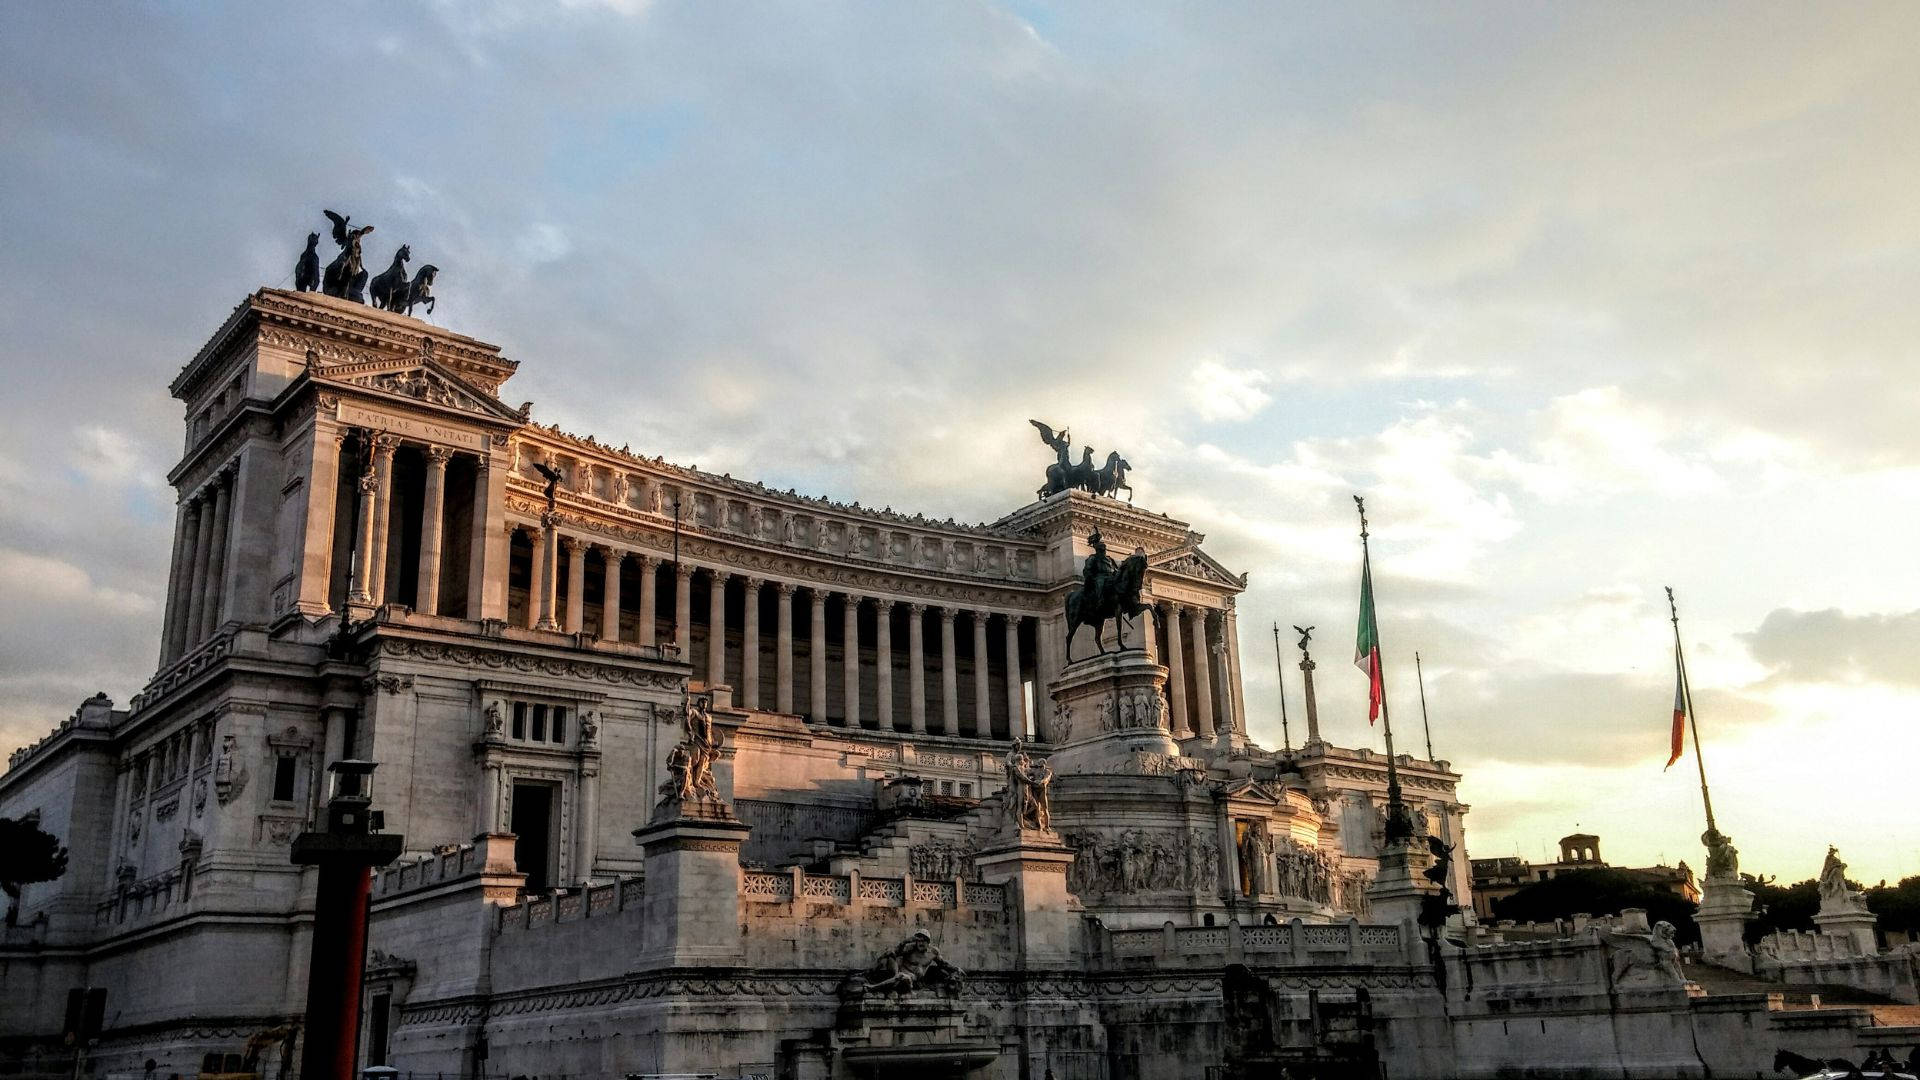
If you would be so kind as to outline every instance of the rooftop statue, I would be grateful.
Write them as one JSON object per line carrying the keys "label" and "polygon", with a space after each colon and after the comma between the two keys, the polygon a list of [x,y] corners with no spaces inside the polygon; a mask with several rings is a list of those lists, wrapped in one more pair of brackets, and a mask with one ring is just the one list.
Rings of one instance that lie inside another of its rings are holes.
{"label": "rooftop statue", "polygon": [[1119,490],[1125,489],[1131,502],[1132,489],[1125,481],[1126,472],[1133,467],[1116,452],[1110,452],[1103,467],[1093,465],[1094,449],[1084,446],[1081,459],[1078,463],[1072,461],[1070,431],[1063,428],[1056,434],[1051,427],[1043,422],[1029,419],[1029,423],[1037,430],[1043,443],[1055,452],[1056,461],[1047,467],[1045,484],[1037,490],[1037,498],[1044,499],[1065,490],[1074,489],[1084,490],[1096,495],[1115,496]]}
{"label": "rooftop statue", "polygon": [[325,214],[332,222],[332,237],[341,250],[336,259],[327,266],[323,280],[323,291],[326,295],[361,303],[366,303],[365,293],[367,274],[362,261],[362,239],[374,230],[373,226],[350,228],[350,215],[343,216],[326,209]]}
{"label": "rooftop statue", "polygon": [[320,270],[316,247],[319,239],[319,232],[309,233],[305,249],[297,261],[294,278],[296,292],[316,291],[320,284]]}
{"label": "rooftop statue", "polygon": [[1067,654],[1070,662],[1073,641],[1081,625],[1094,627],[1096,648],[1101,654],[1105,651],[1100,639],[1105,623],[1114,619],[1119,647],[1125,650],[1124,619],[1136,617],[1147,609],[1139,600],[1146,567],[1146,552],[1140,547],[1117,567],[1107,552],[1104,541],[1096,529],[1088,538],[1093,549],[1083,566],[1081,585],[1068,592],[1065,602],[1068,630]]}
{"label": "rooftop statue", "polygon": [[404,303],[408,281],[405,265],[411,258],[410,244],[403,244],[396,250],[389,268],[371,280],[369,291],[373,306],[382,310],[397,311]]}

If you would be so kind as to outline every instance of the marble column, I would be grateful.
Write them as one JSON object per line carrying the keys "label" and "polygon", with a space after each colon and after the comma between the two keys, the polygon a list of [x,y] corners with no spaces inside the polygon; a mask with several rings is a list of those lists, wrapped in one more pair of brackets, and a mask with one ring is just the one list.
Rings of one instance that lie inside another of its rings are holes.
{"label": "marble column", "polygon": [[163,666],[178,658],[184,648],[183,644],[190,615],[192,583],[200,514],[198,500],[183,499],[178,512],[172,578],[170,584],[166,625],[163,635],[161,662]]}
{"label": "marble column", "polygon": [[297,610],[310,617],[323,616],[331,611],[335,519],[338,496],[340,454],[346,431],[318,420],[312,434],[304,489],[299,493],[303,501],[301,550],[298,559],[298,578],[294,603]]}
{"label": "marble column", "polygon": [[557,605],[559,538],[556,533],[557,515],[553,513],[543,514],[541,543],[538,549],[540,560],[538,619],[535,629],[550,631],[560,630],[555,617]]}
{"label": "marble column", "polygon": [[475,812],[475,833],[483,835],[500,831],[497,815],[498,811],[498,794],[500,786],[500,764],[491,760],[484,760],[477,786]]}
{"label": "marble column", "polygon": [[387,601],[387,566],[389,559],[389,537],[393,486],[392,479],[394,456],[398,443],[395,437],[383,434],[373,437],[375,472],[378,487],[373,506],[373,537],[367,561],[368,569],[369,591],[376,606]]}
{"label": "marble column", "polygon": [[942,669],[942,713],[943,735],[954,736],[959,734],[958,719],[959,714],[957,695],[958,678],[955,633],[955,609],[943,606],[940,613]]}
{"label": "marble column", "polygon": [[201,640],[208,638],[225,620],[224,613],[227,554],[229,548],[232,489],[232,475],[223,470],[214,483],[214,502],[212,532],[209,548],[205,586],[205,598],[197,636]]}
{"label": "marble column", "polygon": [[426,449],[427,467],[422,510],[415,610],[429,614],[438,614],[443,536],[444,499],[446,470],[452,452],[444,447],[433,446]]}
{"label": "marble column", "polygon": [[876,727],[882,731],[894,731],[892,679],[893,674],[892,655],[892,625],[894,601],[876,597]]}
{"label": "marble column", "polygon": [[776,648],[776,710],[783,713],[793,713],[795,704],[792,611],[793,584],[783,581],[775,583],[777,603]]}
{"label": "marble column", "polygon": [[467,615],[468,619],[506,619],[508,608],[508,582],[511,559],[511,532],[506,528],[505,503],[508,468],[505,462],[494,463],[491,453],[483,451],[475,456],[476,467],[472,501],[470,549],[468,562]]}
{"label": "marble column", "polygon": [[375,532],[374,509],[378,496],[379,486],[377,474],[371,470],[363,472],[358,482],[357,534],[354,543],[351,588],[349,594],[349,604],[369,605],[373,602],[371,574],[373,561],[371,555]]}
{"label": "marble column", "polygon": [[581,633],[584,627],[585,592],[587,542],[578,538],[569,536],[562,538],[562,545],[566,552],[568,561],[568,595],[565,611],[564,630],[568,633]]}
{"label": "marble column", "polygon": [[1166,602],[1161,605],[1166,621],[1165,653],[1169,669],[1168,688],[1173,736],[1177,739],[1190,738],[1194,733],[1189,720],[1182,623],[1185,611],[1181,604]]}
{"label": "marble column", "polygon": [[909,619],[909,662],[908,667],[911,731],[924,734],[927,730],[925,679],[924,622],[925,605],[910,602],[907,606]]}
{"label": "marble column", "polygon": [[611,546],[604,546],[603,601],[599,635],[606,640],[616,642],[621,640],[621,614],[622,588],[621,575],[626,552]]}
{"label": "marble column", "polygon": [[636,553],[634,557],[640,585],[636,632],[636,640],[639,645],[651,646],[655,644],[657,600],[656,562],[650,555]]}
{"label": "marble column", "polygon": [[675,564],[675,599],[673,633],[673,643],[680,649],[682,660],[690,660],[690,581],[695,569],[690,565],[682,562]]}
{"label": "marble column", "polygon": [[726,683],[725,657],[726,651],[726,585],[729,575],[718,569],[710,569],[709,574],[709,587],[707,681],[709,687]]}
{"label": "marble column", "polygon": [[1237,613],[1230,606],[1223,614],[1223,641],[1226,657],[1226,672],[1225,680],[1231,703],[1229,720],[1232,730],[1244,736],[1246,732],[1246,714],[1237,629]]}
{"label": "marble column", "polygon": [[977,610],[970,613],[973,631],[975,706],[973,720],[973,734],[977,737],[986,737],[992,735],[990,676],[987,647],[987,625],[988,613]]}
{"label": "marble column", "polygon": [[1005,655],[1005,693],[1007,708],[1007,736],[1014,739],[1024,739],[1027,731],[1025,700],[1020,661],[1020,616],[1010,613],[1003,616]]}
{"label": "marble column", "polygon": [[[525,617],[527,629],[537,629],[540,623],[545,561],[545,536],[542,530],[526,529],[529,543],[530,560],[529,565],[529,586]],[[510,528],[510,532],[519,530]]]}
{"label": "marble column", "polygon": [[850,728],[861,727],[860,706],[860,657],[858,627],[859,623],[860,599],[852,594],[843,594],[843,635],[844,705],[845,725]]}
{"label": "marble column", "polygon": [[593,865],[596,860],[598,753],[583,754],[579,769],[576,792],[576,834],[574,844],[573,877],[576,882],[586,884],[591,882]]}
{"label": "marble column", "polygon": [[809,598],[811,619],[810,654],[809,663],[810,685],[809,711],[811,721],[817,724],[825,724],[827,719],[826,595],[817,587],[811,589]]}
{"label": "marble column", "polygon": [[1209,656],[1208,613],[1205,608],[1193,607],[1186,610],[1189,620],[1188,632],[1191,643],[1191,656],[1193,661],[1195,694],[1193,723],[1196,733],[1201,737],[1212,738],[1216,732],[1213,706],[1211,665]]}
{"label": "marble column", "polygon": [[743,577],[744,612],[743,625],[743,650],[741,684],[736,699],[746,709],[758,709],[760,696],[760,662],[759,649],[760,609],[759,605],[761,581],[751,577]]}

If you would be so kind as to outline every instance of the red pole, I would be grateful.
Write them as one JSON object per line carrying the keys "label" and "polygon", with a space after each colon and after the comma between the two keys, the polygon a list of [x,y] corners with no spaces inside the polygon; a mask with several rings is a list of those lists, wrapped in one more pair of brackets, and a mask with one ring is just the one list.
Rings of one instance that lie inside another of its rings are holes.
{"label": "red pole", "polygon": [[328,860],[319,865],[306,1010],[307,1026],[301,1073],[303,1080],[353,1080],[356,1071],[360,989],[364,973],[367,917],[371,886],[370,871],[364,860]]}

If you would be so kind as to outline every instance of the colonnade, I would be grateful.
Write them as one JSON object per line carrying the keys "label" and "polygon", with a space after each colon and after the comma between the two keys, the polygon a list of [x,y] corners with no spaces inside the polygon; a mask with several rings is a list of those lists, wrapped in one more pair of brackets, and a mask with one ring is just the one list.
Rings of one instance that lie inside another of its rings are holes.
{"label": "colonnade", "polygon": [[[710,685],[732,684],[736,702],[746,708],[793,712],[802,686],[815,721],[911,732],[988,737],[994,730],[996,696],[1004,701],[1005,731],[1023,738],[1028,721],[1021,627],[1033,617],[1021,613],[936,606],[840,591],[681,562],[666,576],[657,556],[556,533],[552,523],[537,529],[515,525],[531,545],[533,569],[524,626],[570,633],[592,632],[601,639],[656,645],[657,588],[674,589],[669,641],[692,642],[692,582],[698,574],[707,587],[707,651],[696,674]],[[905,716],[895,717],[893,640],[896,621],[903,619],[907,630]],[[775,607],[772,694],[765,694],[760,610],[769,590]],[[631,634],[618,614],[624,607],[622,568],[629,559],[638,565],[639,597]],[[603,564],[600,618],[590,628],[588,617],[588,552],[597,549]],[[962,713],[959,635],[963,615],[971,638],[970,702]],[[727,588],[736,580],[745,595],[740,625],[728,625]],[[839,661],[831,662],[829,648],[829,604],[840,608]],[[741,659],[730,676],[725,641],[729,629],[739,633]],[[929,613],[937,626],[937,662],[930,654],[925,632]],[[826,716],[830,688],[841,692],[842,716]],[[798,670],[795,637],[807,634],[806,670]],[[864,670],[872,663],[873,701],[863,701]],[[939,679],[938,713],[929,708],[929,682]],[[863,648],[862,621],[871,610],[874,634]],[[796,627],[795,603],[805,605],[803,625]],[[1001,646],[997,658],[988,645],[997,635]]]}
{"label": "colonnade", "polygon": [[166,611],[163,624],[161,666],[168,665],[208,638],[225,620],[225,593],[230,544],[232,507],[237,465],[230,463],[216,470],[200,488],[180,501],[177,511]]}
{"label": "colonnade", "polygon": [[[377,433],[363,437],[363,462],[367,463],[357,484],[358,505],[354,563],[348,603],[374,607],[396,599],[399,584],[394,575],[394,540],[399,523],[394,518],[394,457],[402,442],[392,435]],[[421,447],[425,466],[423,496],[419,509],[419,537],[416,587],[411,607],[426,614],[439,614],[442,600],[447,468],[457,452],[447,447],[424,443]],[[472,501],[473,506],[465,618],[482,618],[483,577],[486,552],[490,457],[483,453],[466,453],[476,464]]]}
{"label": "colonnade", "polygon": [[1239,683],[1236,620],[1232,611],[1161,600],[1156,606],[1167,628],[1158,643],[1160,661],[1167,667],[1171,730],[1175,738],[1213,738],[1222,729],[1246,733],[1243,706],[1233,698]]}

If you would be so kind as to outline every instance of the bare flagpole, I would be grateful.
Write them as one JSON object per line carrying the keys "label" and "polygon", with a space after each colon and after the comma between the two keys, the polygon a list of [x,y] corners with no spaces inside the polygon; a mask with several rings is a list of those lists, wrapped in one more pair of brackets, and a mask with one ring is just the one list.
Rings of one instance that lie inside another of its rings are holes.
{"label": "bare flagpole", "polygon": [[1283,747],[1286,752],[1291,752],[1290,735],[1284,686],[1284,663],[1279,628],[1276,621],[1273,625],[1276,652],[1277,684],[1283,733]]}
{"label": "bare flagpole", "polygon": [[1417,650],[1415,654],[1416,664],[1416,670],[1419,689],[1426,748],[1429,762],[1436,760],[1433,751],[1426,699],[1424,691],[1424,680],[1420,654]]}

